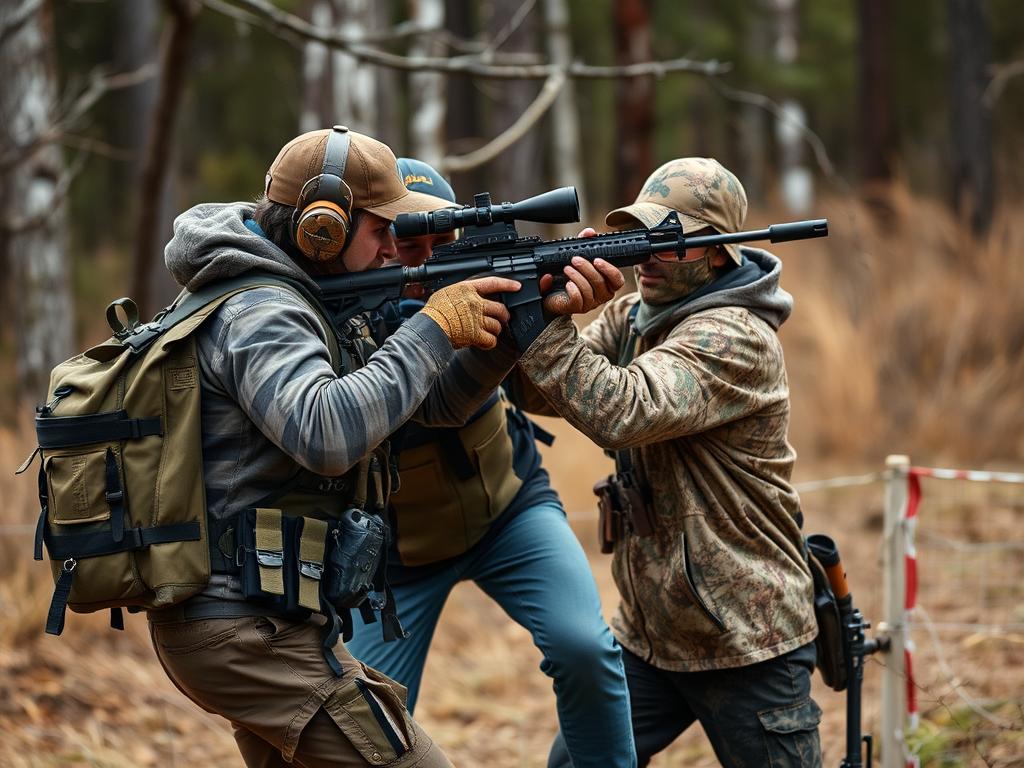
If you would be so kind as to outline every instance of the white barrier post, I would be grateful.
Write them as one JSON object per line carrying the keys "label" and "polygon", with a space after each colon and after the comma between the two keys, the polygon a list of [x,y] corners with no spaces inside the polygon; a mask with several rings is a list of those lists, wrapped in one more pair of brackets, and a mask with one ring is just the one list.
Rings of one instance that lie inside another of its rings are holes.
{"label": "white barrier post", "polygon": [[907,482],[910,459],[902,455],[889,455],[886,460],[883,568],[884,596],[883,611],[885,625],[878,627],[890,643],[884,662],[882,689],[881,737],[880,742],[882,768],[902,768],[904,753],[904,727],[906,707],[906,682],[904,668],[905,561],[903,517],[907,502]]}

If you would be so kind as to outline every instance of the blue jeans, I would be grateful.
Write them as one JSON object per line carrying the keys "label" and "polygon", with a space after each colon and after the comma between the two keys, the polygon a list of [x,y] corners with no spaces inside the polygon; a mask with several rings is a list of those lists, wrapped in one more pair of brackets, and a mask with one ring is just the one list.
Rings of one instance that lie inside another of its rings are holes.
{"label": "blue jeans", "polygon": [[345,647],[357,658],[409,688],[408,710],[414,710],[427,653],[441,610],[456,582],[473,580],[506,611],[509,616],[531,633],[543,656],[540,669],[553,679],[560,728],[575,768],[635,768],[636,758],[621,650],[602,617],[599,595],[586,557],[559,503],[544,503],[524,510],[507,524],[494,539],[453,560],[448,567],[425,578],[394,587],[398,615],[410,638],[385,644],[373,626],[361,628]]}

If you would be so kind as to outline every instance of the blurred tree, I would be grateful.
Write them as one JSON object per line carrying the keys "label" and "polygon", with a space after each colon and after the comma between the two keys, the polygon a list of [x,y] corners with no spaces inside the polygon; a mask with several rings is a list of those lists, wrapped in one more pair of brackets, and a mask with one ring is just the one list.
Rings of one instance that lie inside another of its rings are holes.
{"label": "blurred tree", "polygon": [[[574,82],[567,78],[552,108],[551,122],[552,134],[551,147],[553,186],[557,187],[583,185],[580,163],[580,134]],[[552,63],[568,68],[572,61],[572,42],[569,33],[569,10],[566,0],[544,0],[544,9],[548,55]],[[581,196],[581,220],[586,221],[585,196]],[[578,227],[568,225],[559,228],[565,234]]]}
{"label": "blurred tree", "polygon": [[[444,131],[446,114],[446,78],[442,73],[425,71],[409,74],[409,122],[411,155],[438,168],[445,153]],[[410,18],[414,23],[439,30],[443,28],[445,17],[445,0],[410,0]],[[421,34],[414,39],[409,49],[410,55],[439,56],[444,53],[444,46],[438,35]]]}
{"label": "blurred tree", "polygon": [[138,193],[139,204],[135,230],[135,241],[133,254],[131,294],[144,317],[150,316],[167,297],[154,298],[154,284],[165,284],[162,254],[162,246],[169,234],[161,223],[161,212],[166,209],[168,202],[167,178],[174,145],[173,137],[186,77],[186,59],[200,5],[194,0],[163,0],[169,16],[160,47],[160,75],[149,130]]}
{"label": "blurred tree", "polygon": [[0,6],[0,74],[5,80],[0,92],[0,265],[9,277],[8,307],[14,306],[10,324],[16,329],[17,391],[21,398],[38,400],[44,397],[51,367],[71,354],[73,312],[67,251],[66,193],[70,181],[60,150],[61,131],[54,49],[53,8],[51,2],[25,0]]}
{"label": "blurred tree", "polygon": [[[736,106],[736,172],[743,184],[751,205],[764,204],[767,192],[767,171],[770,160],[767,132],[768,128],[767,115],[763,109],[753,104],[744,102]],[[769,58],[771,32],[763,0],[750,5],[744,4],[738,14],[732,9],[733,26],[739,29],[736,39],[741,42],[736,60],[736,78],[742,82],[750,83],[747,88],[757,88],[751,80],[763,71],[764,62]]]}
{"label": "blurred tree", "polygon": [[[650,77],[615,80],[615,117],[617,148],[615,159],[615,184],[613,205],[621,205],[633,202],[655,164],[652,146],[654,127],[654,80]],[[619,66],[652,59],[651,34],[651,0],[614,0],[612,24],[614,29],[615,61]]]}
{"label": "blurred tree", "polygon": [[[779,156],[780,187],[784,203],[791,212],[797,215],[806,215],[813,199],[813,178],[804,161],[804,138],[802,130],[808,118],[802,104],[792,96],[782,100],[782,113],[777,119],[775,125]],[[776,16],[775,55],[778,62],[783,68],[796,64],[798,54],[799,26],[797,0],[774,0]]]}
{"label": "blurred tree", "polygon": [[[134,190],[139,182],[138,171],[144,152],[157,89],[155,78],[149,78],[133,87],[120,90],[112,94],[110,106],[112,112],[122,118],[111,121],[111,137],[116,147],[125,152],[130,161],[113,165],[114,185],[120,190]],[[116,29],[113,39],[113,71],[123,73],[135,71],[155,60],[160,6],[157,0],[118,0],[115,4],[115,19]],[[123,204],[127,210],[135,211],[136,195],[124,194]]]}
{"label": "blurred tree", "polygon": [[863,181],[888,183],[892,177],[892,165],[896,150],[891,115],[888,32],[890,28],[886,0],[858,0],[860,38],[859,43],[860,103],[861,175]]}
{"label": "blurred tree", "polygon": [[981,234],[987,232],[991,224],[994,202],[994,191],[990,113],[982,98],[988,81],[987,68],[990,63],[990,39],[984,3],[980,0],[948,0],[950,41],[952,142],[953,154],[952,192],[954,209],[968,220],[974,232]]}
{"label": "blurred tree", "polygon": [[[445,135],[448,151],[459,153],[481,143],[482,99],[470,74],[455,73],[448,77]],[[456,36],[465,39],[473,38],[477,33],[477,4],[464,0],[446,0],[445,18],[448,30]],[[484,169],[479,167],[466,171],[450,174],[450,179],[458,200],[469,201],[474,193],[487,188]]]}
{"label": "blurred tree", "polygon": [[[337,120],[345,118],[333,115],[331,50],[324,44],[316,41],[306,41],[303,46],[303,100],[299,123],[299,132],[307,132],[331,125]],[[333,21],[333,10],[330,0],[307,0],[303,9],[303,17],[318,28],[329,29]]]}
{"label": "blurred tree", "polygon": [[[531,130],[488,165],[492,181],[490,190],[498,201],[515,201],[539,192],[545,183],[543,177],[545,143],[539,130]],[[515,3],[490,0],[482,6],[482,26],[486,29],[490,48],[495,51],[536,53],[539,47],[539,21],[533,2]],[[512,80],[488,81],[476,80],[476,85],[487,97],[487,108],[484,122],[487,136],[496,136],[511,126],[537,97],[541,85],[535,80]]]}
{"label": "blurred tree", "polygon": [[[334,50],[331,55],[334,85],[332,115],[328,122],[345,124],[354,130],[373,136],[377,135],[378,117],[377,102],[378,98],[376,73],[373,67],[342,50]],[[371,0],[331,0],[333,15],[332,27],[351,39],[359,39],[367,36],[373,17],[371,9],[375,3]]]}

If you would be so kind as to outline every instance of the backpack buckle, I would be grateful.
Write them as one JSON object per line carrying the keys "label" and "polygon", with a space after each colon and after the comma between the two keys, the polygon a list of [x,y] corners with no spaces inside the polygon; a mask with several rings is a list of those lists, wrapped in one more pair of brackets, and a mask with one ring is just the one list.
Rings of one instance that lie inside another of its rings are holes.
{"label": "backpack buckle", "polygon": [[[106,318],[109,326],[115,338],[121,340],[133,334],[139,325],[140,317],[137,305],[131,298],[123,297],[110,302],[106,309]],[[122,320],[118,313],[119,308],[126,319]]]}

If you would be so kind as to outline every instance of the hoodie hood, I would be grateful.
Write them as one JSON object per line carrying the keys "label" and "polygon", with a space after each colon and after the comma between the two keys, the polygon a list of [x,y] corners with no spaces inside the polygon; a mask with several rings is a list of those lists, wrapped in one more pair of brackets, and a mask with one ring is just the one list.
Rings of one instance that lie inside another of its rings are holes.
{"label": "hoodie hood", "polygon": [[165,264],[177,282],[193,293],[205,285],[218,280],[236,276],[249,271],[259,271],[295,279],[316,293],[320,292],[315,281],[263,234],[253,219],[254,204],[238,202],[225,204],[211,203],[198,205],[179,215],[174,221],[172,238],[165,248]]}
{"label": "hoodie hood", "polygon": [[666,305],[652,306],[641,301],[633,324],[639,336],[646,336],[676,325],[690,315],[709,309],[723,307],[741,307],[747,309],[765,321],[776,331],[791,314],[793,303],[792,296],[780,287],[781,261],[769,252],[758,248],[740,247],[742,263],[705,287],[675,302]]}

